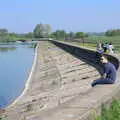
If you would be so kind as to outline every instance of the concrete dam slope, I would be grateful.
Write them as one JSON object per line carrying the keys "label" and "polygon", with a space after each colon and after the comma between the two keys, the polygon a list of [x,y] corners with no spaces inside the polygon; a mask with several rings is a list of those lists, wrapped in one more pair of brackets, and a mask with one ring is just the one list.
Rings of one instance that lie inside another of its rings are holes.
{"label": "concrete dam slope", "polygon": [[[94,88],[91,88],[91,84],[93,80],[100,78],[100,72],[103,69],[97,63],[96,65],[95,55],[87,50],[87,52],[79,48],[74,48],[69,49],[66,46],[53,41],[54,42],[44,41],[40,41],[36,49],[36,53],[35,64],[29,81],[27,85],[27,89],[25,88],[22,95],[11,105],[5,108],[5,112],[0,117],[10,120],[87,120],[92,108],[94,108],[99,111],[100,106],[102,102],[105,102],[113,96],[116,92],[110,96],[108,96],[114,89],[115,91],[117,86],[118,88],[118,84],[106,86],[98,86]],[[111,60],[118,66],[117,62],[111,58]],[[102,100],[103,97],[108,98]],[[92,64],[91,61],[95,61]]]}

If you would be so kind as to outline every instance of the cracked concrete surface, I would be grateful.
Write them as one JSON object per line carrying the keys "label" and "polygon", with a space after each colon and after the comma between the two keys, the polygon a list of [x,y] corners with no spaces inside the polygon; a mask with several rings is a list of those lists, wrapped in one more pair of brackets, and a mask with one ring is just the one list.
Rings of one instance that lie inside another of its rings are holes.
{"label": "cracked concrete surface", "polygon": [[[101,89],[97,92],[92,89],[91,86],[91,82],[96,79],[100,77],[100,73],[99,72],[94,66],[90,65],[86,62],[81,59],[77,58],[69,53],[60,48],[53,44],[47,41],[40,41],[40,42],[37,49],[37,59],[34,71],[31,78],[27,92],[23,95],[21,99],[19,100],[11,107],[6,108],[4,114],[2,114],[2,117],[6,118],[7,120],[11,120],[15,119],[20,120],[76,120],[81,119],[80,116],[83,116],[86,111],[94,105],[98,103],[99,99],[100,99],[105,95],[101,96],[103,95],[97,96],[101,93]],[[106,88],[103,88],[103,93]],[[111,89],[110,91],[107,92],[111,92]]]}

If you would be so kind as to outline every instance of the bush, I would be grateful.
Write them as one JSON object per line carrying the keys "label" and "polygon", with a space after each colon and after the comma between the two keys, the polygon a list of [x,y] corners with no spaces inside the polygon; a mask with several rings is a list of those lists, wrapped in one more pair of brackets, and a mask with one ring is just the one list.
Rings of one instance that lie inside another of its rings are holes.
{"label": "bush", "polygon": [[101,115],[93,119],[96,120],[120,120],[120,101],[118,100],[113,100],[111,104],[110,108],[105,108],[107,107],[102,106],[102,110]]}

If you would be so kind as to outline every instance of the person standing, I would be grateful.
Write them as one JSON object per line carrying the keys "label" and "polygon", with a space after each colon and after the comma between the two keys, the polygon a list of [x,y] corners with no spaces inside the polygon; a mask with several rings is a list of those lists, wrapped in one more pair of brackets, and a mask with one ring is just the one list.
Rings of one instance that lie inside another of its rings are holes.
{"label": "person standing", "polygon": [[105,54],[107,51],[108,47],[108,43],[106,42],[103,46]]}
{"label": "person standing", "polygon": [[102,47],[101,48],[101,43],[99,43],[101,42],[97,43],[96,50],[98,53],[101,53]]}
{"label": "person standing", "polygon": [[115,53],[113,51],[113,46],[111,42],[110,42],[108,46],[108,50],[110,54],[111,54]]}
{"label": "person standing", "polygon": [[98,44],[97,42],[96,49],[96,59],[97,57],[96,62],[99,63],[101,53],[102,55],[104,51],[103,51],[100,41]]}

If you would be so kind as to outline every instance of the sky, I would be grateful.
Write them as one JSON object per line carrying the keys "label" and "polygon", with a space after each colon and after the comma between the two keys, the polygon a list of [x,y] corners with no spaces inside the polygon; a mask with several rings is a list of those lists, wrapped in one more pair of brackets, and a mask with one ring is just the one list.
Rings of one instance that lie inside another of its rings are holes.
{"label": "sky", "polygon": [[54,32],[57,29],[63,29],[68,32],[72,31],[75,32],[79,31],[86,32],[104,32],[109,29],[120,29],[120,0],[1,0],[0,3],[0,28],[6,28],[10,31],[8,32],[24,33],[33,31],[35,25],[41,23],[45,24],[49,24]]}

